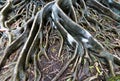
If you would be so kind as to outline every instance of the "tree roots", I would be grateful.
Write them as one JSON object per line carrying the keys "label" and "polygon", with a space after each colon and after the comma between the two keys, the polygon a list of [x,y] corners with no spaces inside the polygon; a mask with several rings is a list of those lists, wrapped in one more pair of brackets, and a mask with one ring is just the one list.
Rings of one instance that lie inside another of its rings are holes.
{"label": "tree roots", "polygon": [[[48,49],[50,45],[49,37],[52,30],[58,30],[60,35],[61,42],[59,50],[57,54],[58,58],[63,58],[62,55],[64,49],[64,45],[66,45],[70,48],[71,52],[68,53],[73,53],[66,64],[58,71],[56,75],[52,77],[50,81],[57,81],[68,68],[72,68],[70,70],[70,74],[61,79],[73,81],[86,80],[84,81],[93,80],[100,77],[104,77],[104,79],[105,79],[110,76],[116,76],[115,68],[114,64],[120,66],[120,58],[116,55],[111,54],[109,49],[119,48],[120,47],[115,45],[120,44],[120,40],[118,42],[116,38],[116,43],[113,45],[114,47],[108,45],[107,39],[112,40],[111,38],[115,39],[114,36],[118,37],[120,36],[120,32],[118,32],[115,28],[115,31],[110,30],[113,32],[113,33],[111,37],[104,35],[103,33],[107,31],[110,35],[109,29],[114,29],[114,28],[109,25],[103,24],[105,19],[101,19],[102,17],[105,18],[106,22],[109,21],[114,21],[118,26],[120,21],[120,16],[112,10],[107,6],[103,4],[102,4],[100,0],[58,0],[49,2],[43,7],[38,4],[46,3],[43,1],[39,2],[32,0],[24,1],[20,1],[16,2],[15,0],[13,4],[12,5],[12,0],[7,0],[6,3],[7,3],[5,7],[4,6],[0,13],[1,17],[0,22],[1,29],[7,28],[9,30],[6,32],[0,31],[1,32],[3,33],[2,36],[7,33],[7,37],[10,44],[6,45],[4,51],[4,53],[0,61],[0,68],[1,72],[5,75],[0,75],[1,80],[6,81],[8,78],[12,81],[24,81],[29,80],[29,77],[28,72],[33,64],[33,69],[34,81],[43,81],[42,77],[43,77],[41,70],[39,66],[39,62],[41,62],[41,56],[44,55],[48,62],[52,59],[50,57],[49,59]],[[7,75],[1,70],[4,70],[4,66],[10,63],[11,65],[10,59],[19,48],[20,52],[21,53],[17,54],[17,60],[13,60],[16,62],[13,66],[11,72],[11,68],[9,65],[7,71],[10,71],[9,75],[5,76]],[[24,20],[18,25],[22,27],[23,28],[16,27],[14,31],[10,26],[14,23],[15,20],[19,20],[21,16]],[[12,10],[13,7],[15,9],[15,13],[17,13],[14,17],[10,18],[9,18],[6,10]],[[15,32],[19,33],[20,36],[11,41],[11,36],[8,36],[10,32],[11,33],[15,34]],[[108,72],[105,71],[106,67],[109,67]],[[88,75],[89,73],[93,73],[95,71],[94,75]],[[119,3],[112,2],[114,3],[112,4],[117,4],[119,7]],[[90,32],[93,31],[96,33],[95,35]],[[92,71],[91,70],[93,69],[89,68],[92,67],[96,69]],[[96,39],[100,39],[101,40],[99,43]],[[106,1],[106,4],[110,5],[110,3]],[[83,78],[84,74],[86,74],[86,78]],[[88,69],[85,72],[84,68]],[[1,78],[1,76],[3,76],[6,78]],[[117,10],[118,7],[114,6]],[[105,41],[103,44],[102,40],[103,41]],[[21,47],[23,48],[21,50],[20,47]],[[112,19],[114,20],[110,20],[110,18]],[[53,52],[55,51],[53,48]],[[28,5],[23,5],[26,4]],[[101,18],[99,19],[100,16]]]}

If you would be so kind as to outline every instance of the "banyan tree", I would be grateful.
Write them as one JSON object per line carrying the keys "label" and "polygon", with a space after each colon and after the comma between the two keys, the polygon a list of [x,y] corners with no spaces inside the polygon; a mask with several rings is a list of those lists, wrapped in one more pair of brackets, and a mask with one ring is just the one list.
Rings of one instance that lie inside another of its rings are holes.
{"label": "banyan tree", "polygon": [[53,0],[0,0],[0,80],[3,81],[93,81],[99,81],[104,80],[102,81],[108,80],[110,81],[111,77],[115,78],[115,81],[119,80],[120,68],[120,2],[116,0]]}

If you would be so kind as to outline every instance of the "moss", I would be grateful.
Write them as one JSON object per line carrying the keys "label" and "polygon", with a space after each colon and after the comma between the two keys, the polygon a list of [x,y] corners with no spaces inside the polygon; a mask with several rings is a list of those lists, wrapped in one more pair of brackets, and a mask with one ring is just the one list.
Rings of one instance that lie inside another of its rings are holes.
{"label": "moss", "polygon": [[111,77],[106,80],[108,81],[120,81],[120,75],[112,77]]}

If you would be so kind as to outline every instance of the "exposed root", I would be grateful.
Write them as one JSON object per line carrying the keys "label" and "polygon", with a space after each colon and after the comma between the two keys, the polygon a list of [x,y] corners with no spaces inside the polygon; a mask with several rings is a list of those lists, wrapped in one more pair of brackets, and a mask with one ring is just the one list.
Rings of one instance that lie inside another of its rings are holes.
{"label": "exposed root", "polygon": [[38,65],[37,61],[38,63],[37,59],[37,55],[34,55],[34,67],[35,77],[34,81],[40,81],[41,77],[41,73],[38,67]]}
{"label": "exposed root", "polygon": [[[8,76],[4,76],[4,80],[8,80],[10,78],[11,81],[23,81],[28,80],[27,71],[30,68],[29,65],[33,65],[33,71],[34,81],[38,81],[44,78],[45,77],[42,73],[39,66],[39,61],[40,63],[42,58],[41,55],[45,56],[47,61],[51,61],[48,63],[52,63],[51,60],[53,57],[49,58],[48,52],[49,53],[48,47],[49,49],[49,35],[52,29],[51,23],[54,25],[55,29],[59,31],[60,33],[60,43],[58,47],[60,47],[58,52],[57,53],[58,55],[55,55],[56,59],[53,60],[57,60],[57,56],[63,61],[64,60],[62,56],[63,51],[64,51],[63,47],[64,45],[68,45],[72,51],[74,51],[73,55],[72,56],[65,65],[63,62],[62,62],[64,65],[58,73],[54,76],[46,76],[53,81],[57,81],[69,66],[73,62],[72,70],[70,72],[70,76],[64,78],[64,79],[68,79],[74,81],[78,80],[78,75],[80,66],[81,68],[83,63],[84,66],[85,61],[90,63],[86,66],[93,65],[95,69],[93,69],[97,71],[93,74],[95,75],[89,75],[92,77],[87,77],[87,79],[84,79],[85,81],[97,79],[100,76],[104,76],[101,74],[105,74],[104,78],[111,76],[116,76],[116,74],[114,70],[115,65],[116,65],[120,66],[120,58],[110,53],[114,53],[116,48],[120,48],[120,44],[119,39],[119,32],[116,28],[106,24],[104,21],[108,22],[114,20],[114,22],[112,25],[118,26],[120,21],[120,17],[117,13],[110,9],[110,5],[113,4],[114,9],[115,8],[119,11],[120,4],[113,1],[112,3],[106,2],[105,4],[100,0],[58,0],[52,1],[47,4],[43,7],[44,4],[42,4],[45,1],[40,1],[39,3],[36,1],[25,1],[27,0],[17,2],[10,0],[6,0],[9,2],[3,8],[0,12],[1,17],[0,22],[0,27],[1,27],[0,31],[1,33],[5,33],[10,36],[8,36],[8,42],[9,46],[4,50],[4,54],[0,61],[0,68],[1,70],[7,68],[8,68],[12,65],[4,65],[10,62],[6,60],[9,59],[12,54],[18,49],[23,46],[20,53],[16,58],[18,58],[16,62],[15,63],[15,67],[11,68],[15,71],[11,72]],[[24,19],[25,18],[20,24],[23,28],[24,30],[20,36],[16,39],[13,41],[12,35],[11,31],[14,30],[10,26],[22,15]],[[15,12],[16,14],[13,18],[9,18],[8,12],[13,8],[15,8]],[[103,66],[109,66],[109,72],[106,72],[102,69],[106,68]],[[112,42],[115,41],[115,43],[109,45],[109,42]],[[97,61],[98,65],[96,66],[95,67],[94,65]],[[102,41],[97,41],[96,38],[100,39]],[[23,23],[26,23],[25,28],[23,24]],[[105,21],[102,17],[106,18]],[[5,30],[9,30],[6,33]],[[115,50],[111,52],[111,49]],[[7,29],[3,30],[5,29],[3,28],[9,28]],[[16,7],[20,7],[21,8],[16,8]],[[114,19],[110,20],[109,18]],[[107,32],[106,36],[105,32]],[[109,49],[110,51],[109,53],[108,51]],[[40,6],[41,3],[42,5]],[[101,12],[100,14],[98,13]],[[91,33],[89,32],[92,31]]]}
{"label": "exposed root", "polygon": [[95,75],[84,80],[85,81],[91,81],[97,78],[98,76],[98,74]]}
{"label": "exposed root", "polygon": [[22,13],[17,14],[13,17],[10,19],[6,21],[5,22],[5,27],[10,28],[9,25],[13,23],[13,21],[22,15],[24,11],[24,9],[20,12]]}
{"label": "exposed root", "polygon": [[58,57],[62,56],[61,55],[64,43],[64,40],[61,34],[60,33],[61,39],[61,43],[60,48],[58,53]]}
{"label": "exposed root", "polygon": [[12,0],[7,0],[6,6],[0,11],[0,25],[2,29],[5,27],[5,19],[6,19],[8,15],[8,11],[10,11],[12,4]]}
{"label": "exposed root", "polygon": [[57,81],[59,78],[68,67],[70,64],[75,58],[77,54],[78,50],[78,46],[76,45],[74,54],[73,55],[73,56],[66,64],[59,72],[52,80],[53,81]]}
{"label": "exposed root", "polygon": [[31,19],[27,22],[25,31],[24,31],[22,35],[21,33],[21,36],[13,42],[12,42],[10,46],[8,46],[4,52],[4,55],[0,61],[0,68],[5,65],[6,61],[13,52],[17,50],[20,46],[24,44],[26,40],[27,35],[28,37],[29,31],[29,25],[31,25],[31,23],[32,23],[34,18]]}
{"label": "exposed root", "polygon": [[93,0],[91,1],[87,0],[87,5],[95,8],[100,11],[104,14],[117,21],[118,23],[120,20],[120,16],[115,13],[109,8],[106,7],[98,2],[99,1]]}
{"label": "exposed root", "polygon": [[[31,29],[30,34],[28,38],[26,43],[25,44],[21,52],[20,53],[20,57],[19,55],[18,61],[15,67],[14,76],[13,81],[19,80],[18,77],[19,75],[20,77],[19,72],[21,73],[22,72],[20,71],[24,71],[25,65],[25,60],[27,55],[27,51],[28,52],[30,47],[32,43],[32,41],[33,41],[37,31],[39,30],[37,30],[38,28],[36,27],[42,28],[38,26],[37,21],[39,14],[40,14],[42,13],[38,13],[34,20],[33,24],[32,25],[32,29],[31,27],[32,31]],[[25,75],[23,73],[25,72],[22,73],[25,77]],[[40,22],[42,22],[41,20]],[[31,35],[31,33],[32,33],[32,34]],[[23,77],[23,76],[22,75],[22,77]],[[24,80],[24,79],[23,78],[23,80]]]}

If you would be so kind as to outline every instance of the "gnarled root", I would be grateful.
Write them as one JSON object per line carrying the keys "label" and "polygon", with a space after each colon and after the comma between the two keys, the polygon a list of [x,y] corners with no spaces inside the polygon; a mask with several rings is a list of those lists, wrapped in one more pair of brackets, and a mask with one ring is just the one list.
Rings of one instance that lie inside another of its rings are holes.
{"label": "gnarled root", "polygon": [[[85,12],[88,10],[87,6],[91,8],[95,8],[96,10],[101,12],[107,16],[111,17],[114,20],[118,22],[120,21],[120,16],[118,15],[107,7],[103,5],[99,2],[96,0],[90,0],[92,1],[86,0],[79,0],[81,1],[73,0],[57,0],[48,3],[35,15],[37,8],[36,10],[36,5],[32,5],[33,4],[28,1],[29,5],[26,7],[30,6],[30,9],[24,9],[27,11],[28,10],[29,11],[33,10],[32,14],[30,15],[29,16],[32,16],[32,18],[26,22],[26,25],[22,34],[14,41],[7,47],[1,60],[0,61],[0,70],[4,66],[7,60],[12,54],[13,53],[22,46],[24,47],[21,50],[17,60],[15,64],[14,70],[12,76],[12,73],[7,77],[4,79],[11,78],[10,81],[24,81],[28,79],[27,72],[27,71],[33,63],[34,80],[37,81],[41,80],[42,76],[42,74],[39,68],[38,61],[39,63],[41,59],[40,57],[43,53],[44,55],[49,62],[51,60],[50,59],[47,54],[47,50],[49,46],[49,35],[51,28],[51,23],[54,25],[55,29],[59,31],[61,36],[61,43],[60,48],[58,54],[59,59],[60,57],[62,52],[62,48],[64,47],[65,42],[70,48],[74,50],[74,52],[72,56],[69,60],[53,78],[52,81],[57,81],[73,61],[72,69],[70,75],[70,80],[74,81],[79,79],[80,80],[84,80],[81,78],[77,78],[79,71],[80,73],[79,68],[83,68],[86,66],[84,66],[87,61],[88,65],[86,68],[88,67],[87,72],[91,70],[88,66],[90,66],[89,65],[94,67],[97,73],[93,74],[96,76],[90,75],[92,77],[87,77],[86,81],[88,80],[92,80],[100,76],[97,75],[103,76],[100,74],[106,74],[105,79],[107,75],[106,73],[101,65],[102,64],[106,66],[109,66],[110,75],[115,76],[114,65],[115,64],[120,66],[120,58],[108,52],[103,45],[99,42],[90,34],[88,30],[85,29],[86,25],[95,32],[97,31],[98,32],[102,30],[100,29],[104,29],[104,26],[98,21],[91,18],[93,17],[89,17],[90,12]],[[15,19],[23,13],[21,11],[21,13],[12,18],[7,22],[9,23],[13,21]],[[98,29],[92,27],[91,22],[100,26]],[[1,13],[6,12],[6,9],[2,9]],[[27,18],[25,19],[29,19],[28,15],[27,14],[31,14],[27,12],[26,12]],[[18,11],[19,13],[22,9],[23,11],[25,10],[20,8]],[[8,2],[8,6],[4,7],[6,8],[11,4],[9,3]],[[4,21],[1,21],[0,23],[4,23]],[[82,12],[82,18],[80,15]],[[5,24],[1,24],[2,27]],[[99,63],[96,66],[95,63]],[[21,1],[20,5],[24,3],[22,3]],[[7,23],[6,21],[6,25],[7,27]],[[4,20],[4,18],[1,19]],[[50,27],[47,26],[50,25]],[[81,75],[83,75],[82,72]],[[32,6],[34,7],[33,9]],[[69,77],[64,77],[67,78]]]}

